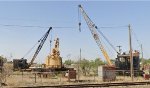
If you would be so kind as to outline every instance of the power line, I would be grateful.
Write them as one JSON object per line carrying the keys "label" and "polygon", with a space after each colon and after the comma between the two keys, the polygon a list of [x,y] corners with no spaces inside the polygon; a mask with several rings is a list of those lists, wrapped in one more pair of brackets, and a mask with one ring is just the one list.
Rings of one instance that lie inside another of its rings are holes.
{"label": "power line", "polygon": [[123,26],[102,26],[98,28],[101,28],[112,29],[121,28],[125,28],[129,26],[125,25]]}
{"label": "power line", "polygon": [[50,27],[38,26],[29,26],[21,25],[17,25],[5,24],[0,24],[1,26],[12,27],[31,27],[44,28],[48,28]]}
{"label": "power line", "polygon": [[[28,28],[26,27],[30,28],[34,28],[32,27],[37,28],[50,28],[47,26],[34,26],[28,25],[30,26],[24,25],[18,25],[6,24],[0,24],[0,26],[11,27],[19,27]],[[73,28],[78,28],[76,27],[65,27],[57,26],[53,26],[53,28],[63,29],[66,28],[68,29]]]}

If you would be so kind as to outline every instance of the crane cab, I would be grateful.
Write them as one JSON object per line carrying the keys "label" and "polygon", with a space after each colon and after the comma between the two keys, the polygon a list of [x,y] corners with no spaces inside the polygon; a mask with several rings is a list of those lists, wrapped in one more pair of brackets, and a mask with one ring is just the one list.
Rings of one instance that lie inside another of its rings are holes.
{"label": "crane cab", "polygon": [[[124,74],[123,71],[126,73],[129,73],[128,76],[130,73],[130,54],[129,53],[125,53],[125,52],[121,54],[118,54],[115,62],[116,69],[118,72],[116,73],[123,74]],[[143,72],[141,71],[140,70],[140,58],[139,57],[140,53],[139,52],[135,50],[133,53],[133,65],[135,76],[137,72],[137,75],[139,72]]]}
{"label": "crane cab", "polygon": [[13,59],[13,66],[14,70],[24,69],[28,68],[28,66],[27,59]]}

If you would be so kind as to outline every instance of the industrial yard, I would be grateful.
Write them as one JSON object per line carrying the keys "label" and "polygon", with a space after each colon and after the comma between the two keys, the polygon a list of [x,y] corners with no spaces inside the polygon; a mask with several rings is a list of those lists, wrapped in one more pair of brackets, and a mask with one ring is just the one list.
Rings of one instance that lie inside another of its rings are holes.
{"label": "industrial yard", "polygon": [[[0,46],[0,87],[13,88],[59,88],[121,88],[150,88],[150,61],[149,42],[145,36],[149,36],[149,32],[144,30],[149,29],[149,24],[142,24],[146,21],[148,22],[149,13],[144,9],[150,9],[150,2],[145,3],[145,2],[140,3],[135,1],[131,2],[126,1],[124,2],[115,1],[111,2],[94,1],[90,3],[89,1],[52,1],[43,1],[39,2],[33,1],[34,2],[27,1],[21,2],[14,1],[10,2],[4,2],[0,3],[0,12],[2,9],[2,14],[0,14],[0,39],[2,42]],[[100,8],[97,10],[95,9]]]}
{"label": "industrial yard", "polygon": [[[105,82],[101,79],[96,76],[81,76],[80,74],[80,79],[78,80],[77,78],[76,80],[72,79],[71,78],[70,82],[66,76],[65,78],[63,74],[66,72],[61,72],[60,74],[52,72],[46,73],[42,72],[42,74],[49,74],[49,76],[45,78],[44,76],[39,76],[39,73],[31,72],[14,72],[16,73],[11,73],[10,75],[6,77],[5,81],[9,87],[37,87],[41,86],[45,87],[43,86],[51,87],[64,86],[62,85],[67,86],[78,86],[76,85],[81,86],[79,85],[87,86],[87,87],[91,85],[93,86],[97,86],[97,87],[99,86],[110,87],[108,86],[113,87],[114,85],[119,86],[131,86],[135,85],[139,86],[142,85],[146,85],[148,88],[150,83],[147,79],[146,81],[143,77],[136,77],[134,78],[134,82],[132,82],[136,84],[132,84],[131,78],[127,76],[117,76],[116,80],[114,81],[107,81]],[[57,74],[59,75],[56,75]],[[115,83],[117,84],[114,84]]]}
{"label": "industrial yard", "polygon": [[[48,87],[52,87],[50,88],[57,87],[64,87],[62,88],[66,87],[64,86],[69,87],[73,86],[78,87],[93,87],[91,86],[100,87],[109,87],[113,88],[122,86],[123,88],[128,86],[132,88],[134,86],[141,87],[143,85],[144,85],[143,87],[145,88],[149,88],[150,81],[149,83],[149,81],[144,79],[141,77],[137,77],[133,80],[135,80],[133,83],[130,79],[130,77],[124,77],[118,76],[115,81],[104,82],[97,77],[97,75],[94,79],[94,76],[89,77],[81,76],[80,79],[81,79],[80,81],[78,80],[75,81],[75,80],[68,81],[68,79],[62,75],[54,76],[56,77],[52,76],[47,78],[35,76],[36,75],[32,73],[28,73],[24,72],[22,76],[22,73],[16,73],[12,74],[8,77],[7,78],[6,82],[9,87],[41,87],[39,86]],[[48,73],[51,74],[53,73]]]}

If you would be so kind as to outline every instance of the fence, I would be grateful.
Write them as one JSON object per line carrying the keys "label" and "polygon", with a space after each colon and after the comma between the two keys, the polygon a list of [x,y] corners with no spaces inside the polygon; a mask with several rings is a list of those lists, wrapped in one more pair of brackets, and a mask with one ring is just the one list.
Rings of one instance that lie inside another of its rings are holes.
{"label": "fence", "polygon": [[[91,71],[88,72],[89,74],[85,76],[81,74],[83,73],[81,72],[76,72],[78,73],[74,75],[76,75],[76,79],[71,79],[69,80],[67,73],[66,75],[67,71],[51,72],[27,72],[21,71],[23,72],[12,72],[11,74],[7,75],[5,81],[8,86],[18,87],[21,86],[40,86],[44,85],[46,86],[51,85],[55,85],[72,84],[77,84],[82,83],[80,84],[89,83],[101,83],[103,82],[102,77],[98,76],[98,74]],[[122,73],[129,72],[124,70],[119,70],[117,71],[116,72],[116,76],[115,80],[107,80],[107,82],[127,82],[131,81],[131,77],[126,74],[120,74]],[[144,79],[139,73],[139,75],[137,74],[135,78],[134,76],[134,81],[144,81]],[[110,71],[112,70],[107,71],[106,69],[107,77],[112,76],[112,74],[107,74],[112,72]]]}

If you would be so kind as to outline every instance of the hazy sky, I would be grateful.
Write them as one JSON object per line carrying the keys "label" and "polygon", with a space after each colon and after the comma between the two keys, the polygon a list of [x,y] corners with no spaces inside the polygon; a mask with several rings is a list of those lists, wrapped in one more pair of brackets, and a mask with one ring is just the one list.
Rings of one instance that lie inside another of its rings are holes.
{"label": "hazy sky", "polygon": [[[110,1],[106,2],[100,1],[88,2],[82,2],[76,1],[72,2],[58,1],[54,2],[48,1],[32,2],[34,1],[22,2],[13,1],[11,2],[0,2],[0,41],[1,39],[0,46],[0,55],[2,55],[12,59],[15,58],[22,58],[28,51],[44,34],[49,28],[30,27],[6,26],[7,25],[16,25],[31,26],[54,27],[53,30],[47,40],[37,58],[35,62],[43,63],[45,61],[45,57],[49,54],[50,46],[49,41],[51,36],[54,41],[54,38],[59,37],[60,39],[60,52],[63,60],[70,59],[75,60],[79,59],[79,53],[80,47],[82,50],[82,58],[84,58],[92,60],[98,57],[102,58],[104,61],[104,58],[99,48],[96,44],[83,18],[82,19],[82,32],[79,32],[78,27],[78,5],[81,4],[89,16],[92,20],[112,43],[118,50],[116,46],[121,45],[122,47],[122,51],[128,51],[129,47],[128,38],[128,30],[127,25],[130,24],[135,34],[133,36],[133,49],[137,49],[140,50],[139,44],[137,43],[136,38],[143,44],[144,57],[149,58],[150,56],[150,43],[149,39],[150,29],[150,2],[112,2]],[[110,58],[115,58],[116,53],[103,39],[104,45],[109,54]],[[37,47],[37,45],[28,56],[24,57],[30,61]],[[71,28],[57,28],[55,27],[73,27]],[[100,28],[102,27],[114,27],[112,28]]]}

